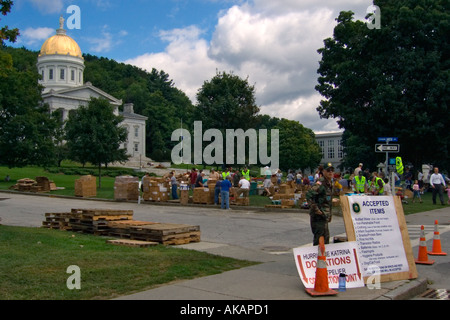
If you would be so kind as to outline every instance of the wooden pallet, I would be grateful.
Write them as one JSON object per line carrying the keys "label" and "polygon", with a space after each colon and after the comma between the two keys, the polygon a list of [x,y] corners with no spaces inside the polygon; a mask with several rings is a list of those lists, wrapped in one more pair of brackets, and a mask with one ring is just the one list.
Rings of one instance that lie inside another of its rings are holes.
{"label": "wooden pallet", "polygon": [[116,245],[131,247],[138,247],[142,248],[146,247],[155,246],[159,244],[158,242],[153,242],[136,240],[116,239],[112,240],[107,240],[107,243],[111,244]]}
{"label": "wooden pallet", "polygon": [[75,215],[80,215],[80,219],[99,220],[131,220],[133,215],[133,210],[125,210],[103,209],[71,209],[71,213]]}
{"label": "wooden pallet", "polygon": [[125,239],[129,240],[149,242],[155,242],[167,245],[177,245],[200,241],[200,230],[199,226],[195,226],[183,224],[162,223],[132,220],[133,210],[88,209],[73,209],[68,213],[46,213],[46,219],[43,223],[43,227],[55,229],[62,229],[91,234],[117,237],[124,243],[133,243],[125,241]]}
{"label": "wooden pallet", "polygon": [[159,223],[159,224],[131,227],[130,239],[138,240],[151,241],[156,241],[163,244],[183,244],[200,241],[200,230],[199,226],[196,226],[181,224]]}
{"label": "wooden pallet", "polygon": [[277,208],[282,209],[293,208],[293,206],[289,206],[277,205],[265,205],[265,208]]}
{"label": "wooden pallet", "polygon": [[201,235],[199,231],[197,232],[193,232],[181,234],[175,234],[166,236],[156,239],[154,237],[142,234],[131,235],[130,239],[134,240],[149,241],[155,241],[164,245],[175,245],[188,244],[194,242],[200,242]]}
{"label": "wooden pallet", "polygon": [[157,224],[156,222],[137,221],[135,220],[121,220],[119,221],[108,221],[107,224],[109,229],[108,230],[108,235],[115,237],[124,238],[130,238],[131,231],[131,227],[136,226],[150,225]]}
{"label": "wooden pallet", "polygon": [[42,227],[46,228],[57,229],[65,230],[69,230],[71,229],[69,221],[71,216],[71,214],[66,212],[65,213],[61,213],[57,212],[59,213],[45,213],[45,221],[42,222]]}

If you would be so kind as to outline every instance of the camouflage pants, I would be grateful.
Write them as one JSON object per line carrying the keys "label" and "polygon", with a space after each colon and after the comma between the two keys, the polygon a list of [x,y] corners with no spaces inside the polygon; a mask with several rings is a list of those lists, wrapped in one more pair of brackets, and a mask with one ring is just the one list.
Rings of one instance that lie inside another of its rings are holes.
{"label": "camouflage pants", "polygon": [[312,233],[313,233],[313,245],[318,245],[319,243],[319,239],[322,235],[324,238],[325,244],[329,244],[329,239],[330,235],[329,234],[328,221],[322,217],[320,216],[311,215],[310,221]]}

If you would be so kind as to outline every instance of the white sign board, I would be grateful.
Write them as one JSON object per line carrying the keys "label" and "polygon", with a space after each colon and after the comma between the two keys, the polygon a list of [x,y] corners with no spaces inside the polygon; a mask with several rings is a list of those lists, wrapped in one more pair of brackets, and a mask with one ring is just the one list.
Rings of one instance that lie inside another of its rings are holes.
{"label": "white sign board", "polygon": [[[364,287],[364,281],[358,259],[357,248],[357,243],[353,241],[352,242],[348,242],[329,244],[325,244],[325,252],[327,267],[329,288],[336,289],[339,287],[339,277],[340,273],[346,274],[346,287],[349,288]],[[317,261],[318,257],[318,246],[310,246],[295,248],[293,251],[296,264],[299,275],[306,289],[314,288]]]}
{"label": "white sign board", "polygon": [[363,276],[371,276],[370,267],[377,267],[381,275],[386,274],[404,272],[408,272],[409,268],[395,207],[393,196],[349,196],[348,199],[353,226],[358,249]]}

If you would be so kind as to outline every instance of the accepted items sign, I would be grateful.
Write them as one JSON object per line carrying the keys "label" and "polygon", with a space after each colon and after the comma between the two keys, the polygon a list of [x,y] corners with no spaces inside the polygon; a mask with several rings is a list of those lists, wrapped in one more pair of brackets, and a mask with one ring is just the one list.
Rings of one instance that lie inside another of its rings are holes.
{"label": "accepted items sign", "polygon": [[394,202],[393,196],[348,196],[348,200],[350,215],[354,230],[354,234],[358,247],[363,275],[370,276],[368,269],[373,266],[377,267],[381,275],[386,274],[404,272],[408,272],[409,268]]}

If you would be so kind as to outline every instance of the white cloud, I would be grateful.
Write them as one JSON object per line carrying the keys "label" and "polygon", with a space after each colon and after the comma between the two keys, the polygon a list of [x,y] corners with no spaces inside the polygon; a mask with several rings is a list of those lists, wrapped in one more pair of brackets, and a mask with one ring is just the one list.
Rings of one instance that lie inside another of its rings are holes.
{"label": "white cloud", "polygon": [[323,44],[323,39],[332,36],[335,20],[340,10],[351,10],[364,13],[366,8],[372,2],[365,0],[342,0],[326,3],[309,0],[305,1],[289,0],[276,1],[268,0],[254,0],[253,2],[236,5],[221,13],[211,40],[204,40],[202,31],[195,26],[160,32],[159,37],[169,43],[164,52],[147,54],[125,61],[145,69],[157,68],[169,74],[179,88],[185,92],[195,104],[195,95],[204,82],[215,76],[216,70],[230,72],[249,80],[249,84],[255,84],[257,104],[261,107],[261,113],[281,118],[297,120],[307,127],[319,131],[337,130],[336,120],[321,120],[316,110],[322,97],[314,89],[317,82],[317,70],[320,57],[317,51]]}
{"label": "white cloud", "polygon": [[108,25],[104,25],[100,33],[100,37],[85,37],[84,40],[91,44],[89,51],[100,53],[105,53],[111,51],[113,48],[122,44],[122,38],[128,35],[128,32],[124,30],[121,30],[116,34],[111,33],[109,30],[110,29]]}
{"label": "white cloud", "polygon": [[201,38],[202,31],[193,25],[184,29],[176,29],[169,31],[161,31],[159,35],[164,40],[169,42],[165,52],[157,53],[148,53],[124,62],[129,63],[150,71],[153,68],[166,71],[174,81],[176,86],[185,92],[193,102],[198,90],[202,85],[205,80],[209,80],[214,76],[216,69],[220,69],[224,66],[216,62],[208,57],[208,45],[207,41]]}
{"label": "white cloud", "polygon": [[50,14],[63,12],[64,4],[65,0],[29,0],[34,6],[38,8],[40,12],[47,14]]}
{"label": "white cloud", "polygon": [[55,29],[51,28],[41,27],[43,28],[26,28],[25,30],[21,31],[21,41],[25,42],[25,44],[31,46],[40,43],[42,43],[52,35],[55,34]]}

